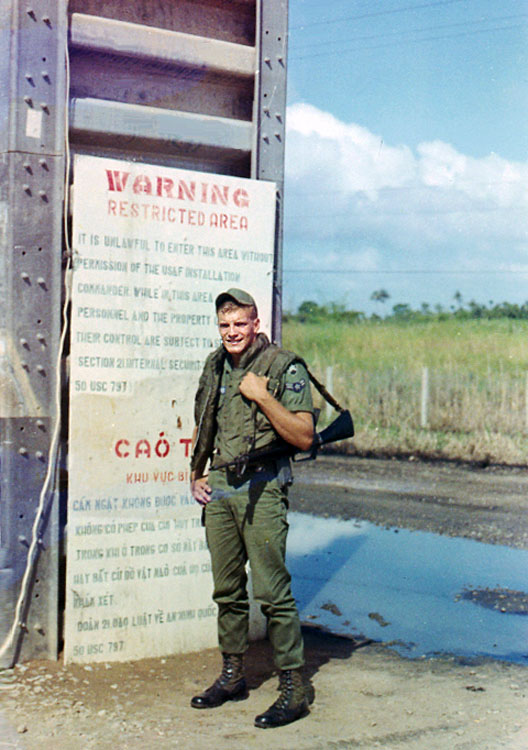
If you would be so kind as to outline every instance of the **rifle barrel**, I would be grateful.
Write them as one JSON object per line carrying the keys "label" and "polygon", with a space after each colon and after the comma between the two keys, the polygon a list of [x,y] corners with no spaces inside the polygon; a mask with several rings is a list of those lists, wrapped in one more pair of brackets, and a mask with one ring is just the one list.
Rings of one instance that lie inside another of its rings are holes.
{"label": "rifle barrel", "polygon": [[[299,453],[303,452],[294,446],[285,442],[277,444],[241,455],[232,461],[216,466],[213,470],[219,470],[225,468],[230,468],[244,467],[265,460],[280,457],[292,457]],[[315,459],[319,446],[353,437],[354,433],[354,426],[351,414],[348,410],[344,410],[333,422],[320,432],[315,434],[310,457]]]}

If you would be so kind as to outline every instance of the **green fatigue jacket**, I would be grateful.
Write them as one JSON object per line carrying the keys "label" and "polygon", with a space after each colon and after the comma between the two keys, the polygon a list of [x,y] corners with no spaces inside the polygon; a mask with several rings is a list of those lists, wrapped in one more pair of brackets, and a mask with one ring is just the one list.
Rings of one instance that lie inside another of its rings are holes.
{"label": "green fatigue jacket", "polygon": [[[239,385],[246,372],[268,376],[268,390],[289,409],[291,405],[285,402],[285,392],[303,396],[291,411],[313,411],[308,377],[303,360],[293,353],[271,344],[265,334],[260,333],[249,349],[242,357],[238,368],[232,369],[224,347],[220,346],[206,360],[195,399],[195,422],[197,426],[197,436],[191,462],[191,469],[197,477],[204,475],[207,462],[214,454],[218,464],[232,461],[250,451],[267,447],[277,440],[278,436],[266,416],[260,411],[255,403],[245,398],[239,391]],[[227,369],[230,375],[226,382],[225,373]]]}

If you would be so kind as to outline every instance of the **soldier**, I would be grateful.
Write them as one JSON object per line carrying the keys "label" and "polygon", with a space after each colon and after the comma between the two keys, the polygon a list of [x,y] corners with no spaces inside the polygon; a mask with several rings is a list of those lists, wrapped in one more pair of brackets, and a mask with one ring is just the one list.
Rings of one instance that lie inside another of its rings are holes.
{"label": "soldier", "polygon": [[308,703],[300,669],[304,662],[302,637],[297,609],[290,587],[290,576],[285,564],[287,525],[287,492],[291,479],[290,459],[266,460],[246,465],[239,462],[235,469],[224,466],[253,450],[266,447],[280,439],[301,450],[309,450],[314,438],[313,408],[307,371],[302,361],[294,354],[273,346],[259,328],[257,307],[251,295],[241,289],[230,289],[216,297],[216,308],[222,345],[208,357],[201,376],[195,402],[195,422],[191,471],[191,492],[203,509],[207,541],[211,556],[214,586],[213,598],[218,607],[218,638],[223,660],[221,676],[204,692],[191,699],[193,708],[214,708],[229,700],[241,700],[248,696],[242,661],[248,644],[249,603],[247,591],[246,561],[250,562],[254,595],[266,617],[275,663],[280,671],[280,695],[276,702],[255,719],[255,726],[262,728],[282,726],[308,713]]}

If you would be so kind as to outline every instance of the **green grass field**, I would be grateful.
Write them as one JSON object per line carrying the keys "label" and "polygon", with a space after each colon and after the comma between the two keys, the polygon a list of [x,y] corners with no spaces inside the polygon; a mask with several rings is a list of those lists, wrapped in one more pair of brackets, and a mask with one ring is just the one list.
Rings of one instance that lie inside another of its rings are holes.
{"label": "green grass field", "polygon": [[[448,319],[419,322],[368,321],[352,324],[334,322],[301,323],[288,319],[283,328],[283,345],[301,354],[311,366],[315,374],[325,380],[328,366],[333,367],[333,388],[336,398],[351,409],[357,425],[356,436],[347,449],[362,453],[414,455],[495,463],[528,464],[528,321],[503,319],[493,320],[463,320]],[[428,368],[429,384],[426,428],[421,426],[422,370]]]}

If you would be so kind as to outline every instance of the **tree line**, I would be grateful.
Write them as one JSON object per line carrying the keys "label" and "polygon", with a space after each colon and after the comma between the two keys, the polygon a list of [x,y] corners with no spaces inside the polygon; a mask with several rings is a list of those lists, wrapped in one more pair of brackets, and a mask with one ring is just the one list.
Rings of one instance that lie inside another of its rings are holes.
{"label": "tree line", "polygon": [[522,304],[506,302],[496,303],[492,301],[485,305],[472,300],[465,303],[459,291],[453,295],[453,304],[447,307],[440,304],[431,305],[423,301],[417,310],[407,303],[396,303],[389,309],[385,309],[390,296],[386,290],[380,289],[371,293],[371,300],[379,304],[380,310],[369,315],[361,311],[346,309],[345,304],[334,302],[323,304],[310,300],[303,301],[298,307],[296,313],[284,312],[283,317],[285,321],[291,320],[301,322],[328,322],[357,323],[369,320],[385,320],[419,322],[454,319],[463,320],[494,319],[503,318],[521,320],[528,319],[528,300]]}

